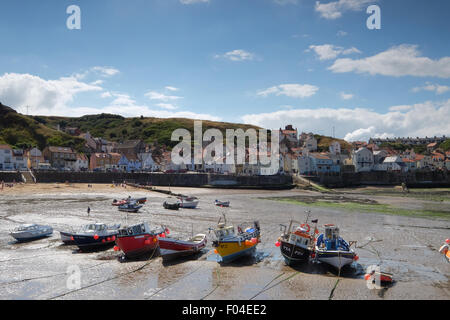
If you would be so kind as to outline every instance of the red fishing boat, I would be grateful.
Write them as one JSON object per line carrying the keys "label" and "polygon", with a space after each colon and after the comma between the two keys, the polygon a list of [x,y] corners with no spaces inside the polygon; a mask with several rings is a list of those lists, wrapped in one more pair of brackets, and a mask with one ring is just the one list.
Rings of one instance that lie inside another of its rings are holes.
{"label": "red fishing boat", "polygon": [[119,232],[116,239],[116,247],[114,248],[117,252],[119,250],[123,251],[126,258],[133,258],[150,253],[157,249],[159,244],[158,236],[166,231],[165,229],[161,228],[155,228],[151,229],[146,222],[139,224],[119,229]]}
{"label": "red fishing boat", "polygon": [[[165,234],[161,234],[159,239],[160,253],[163,259],[171,259],[193,255],[197,253],[206,246],[207,240],[205,234],[198,234],[186,240],[181,240],[165,236]],[[166,233],[168,231],[166,228]]]}

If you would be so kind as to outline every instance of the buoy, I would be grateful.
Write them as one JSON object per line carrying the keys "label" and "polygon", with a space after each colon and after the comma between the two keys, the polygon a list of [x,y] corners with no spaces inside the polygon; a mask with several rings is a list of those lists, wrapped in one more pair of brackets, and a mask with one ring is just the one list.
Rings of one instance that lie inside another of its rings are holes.
{"label": "buoy", "polygon": [[156,237],[152,239],[154,240],[153,241],[156,243],[158,240]]}
{"label": "buoy", "polygon": [[315,256],[315,253],[312,253],[311,255],[311,259],[312,257],[314,260]]}
{"label": "buoy", "polygon": [[170,234],[170,232],[168,228],[165,229],[165,230],[167,234]]}
{"label": "buoy", "polygon": [[165,238],[165,233],[163,233],[161,234],[160,235],[161,238]]}
{"label": "buoy", "polygon": [[258,243],[258,239],[256,238],[252,238],[251,241],[253,244],[257,244]]}
{"label": "buoy", "polygon": [[112,241],[115,241],[116,237],[114,236],[112,236],[111,240],[112,238]]}
{"label": "buoy", "polygon": [[99,237],[96,233],[94,236],[95,241],[96,240],[100,239],[99,238]]}
{"label": "buoy", "polygon": [[280,242],[276,242],[275,245],[276,247],[280,247],[281,243]]}
{"label": "buoy", "polygon": [[354,257],[354,261],[358,261],[359,260],[359,256],[355,255]]}
{"label": "buoy", "polygon": [[107,241],[111,241],[111,238],[109,237],[107,237]]}
{"label": "buoy", "polygon": [[119,247],[118,246],[114,246],[114,251],[119,251]]}
{"label": "buoy", "polygon": [[366,281],[370,280],[371,276],[370,274],[366,274],[364,278],[365,278]]}
{"label": "buoy", "polygon": [[214,251],[215,254],[218,254],[218,252],[216,248]]}
{"label": "buoy", "polygon": [[72,235],[71,237],[71,241],[74,241],[74,237]]}

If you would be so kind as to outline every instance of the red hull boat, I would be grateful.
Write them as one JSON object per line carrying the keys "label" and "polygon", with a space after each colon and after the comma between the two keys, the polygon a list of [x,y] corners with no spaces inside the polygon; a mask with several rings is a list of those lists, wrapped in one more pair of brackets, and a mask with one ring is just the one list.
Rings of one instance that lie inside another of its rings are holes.
{"label": "red hull boat", "polygon": [[125,257],[130,258],[135,258],[152,252],[158,248],[159,242],[157,236],[165,231],[160,228],[159,230],[155,229],[151,229],[145,222],[140,224],[120,229],[116,239],[116,245],[115,250],[120,250],[124,252]]}
{"label": "red hull boat", "polygon": [[172,238],[163,237],[159,238],[160,253],[163,259],[171,259],[186,256],[193,255],[197,253],[206,246],[207,240],[205,234],[197,234],[197,235],[187,240],[180,240]]}

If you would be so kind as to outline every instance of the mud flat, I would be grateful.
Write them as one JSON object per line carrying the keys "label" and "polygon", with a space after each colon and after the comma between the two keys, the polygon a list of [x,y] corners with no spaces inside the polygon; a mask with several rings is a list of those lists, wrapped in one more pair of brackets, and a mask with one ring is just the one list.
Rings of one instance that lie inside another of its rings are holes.
{"label": "mud flat", "polygon": [[[444,193],[444,200],[391,196],[387,194],[376,194],[346,189],[331,196],[311,191],[287,190],[282,191],[180,188],[169,188],[172,192],[192,195],[200,198],[198,209],[173,211],[163,209],[162,203],[167,198],[166,194],[131,188],[114,187],[110,185],[64,184],[38,184],[34,185],[20,185],[0,191],[0,299],[250,299],[450,299],[450,266],[437,251],[445,239],[450,237],[450,220],[447,215],[448,201]],[[147,221],[154,225],[166,225],[173,236],[188,237],[192,232],[208,234],[208,247],[195,259],[182,260],[164,264],[160,258],[121,263],[117,260],[118,254],[111,249],[101,252],[79,253],[75,247],[62,245],[58,232],[90,222],[125,223],[126,218],[129,223]],[[275,243],[280,234],[280,224],[287,224],[291,218],[303,220],[307,209],[311,210],[313,218],[319,219],[319,224],[332,223],[339,225],[343,237],[347,240],[357,240],[356,251],[361,259],[338,277],[337,272],[321,264],[307,264],[294,269],[286,266]],[[257,246],[257,257],[238,261],[229,265],[219,264],[211,246],[213,235],[208,233],[208,228],[215,226],[222,212],[226,213],[228,220],[235,224],[247,221],[259,220],[262,228],[262,242]],[[9,231],[19,224],[28,222],[53,225],[55,231],[52,237],[20,244],[8,235]],[[366,267],[380,263],[383,269],[394,274],[395,284],[388,289],[370,290],[363,279]],[[111,205],[112,200],[129,197],[148,197],[148,202],[139,213],[126,216]],[[72,288],[69,284],[68,268],[76,266],[81,270],[81,288]],[[231,208],[214,207],[214,199],[231,201]],[[437,215],[426,216],[428,211],[441,212]],[[91,209],[90,217],[86,216],[88,205]],[[406,210],[394,215],[396,209]],[[408,209],[416,214],[407,214]]]}

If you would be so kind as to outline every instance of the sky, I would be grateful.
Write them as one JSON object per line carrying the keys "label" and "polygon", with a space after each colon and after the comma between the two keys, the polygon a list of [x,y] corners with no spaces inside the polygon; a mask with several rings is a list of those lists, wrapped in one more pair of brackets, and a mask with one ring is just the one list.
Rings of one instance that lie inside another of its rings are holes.
{"label": "sky", "polygon": [[[111,113],[131,117],[178,117],[252,124],[273,130],[291,124],[301,132],[312,132],[353,141],[379,137],[450,135],[450,2],[446,0],[417,1],[407,0],[127,0],[5,0],[0,2],[0,102],[24,114],[39,115],[80,116],[88,114]],[[369,29],[366,22],[372,14],[366,11],[371,4],[379,7],[381,20],[380,29]],[[69,29],[66,21],[72,22],[73,11],[66,12],[73,4],[80,8],[80,29]]]}

